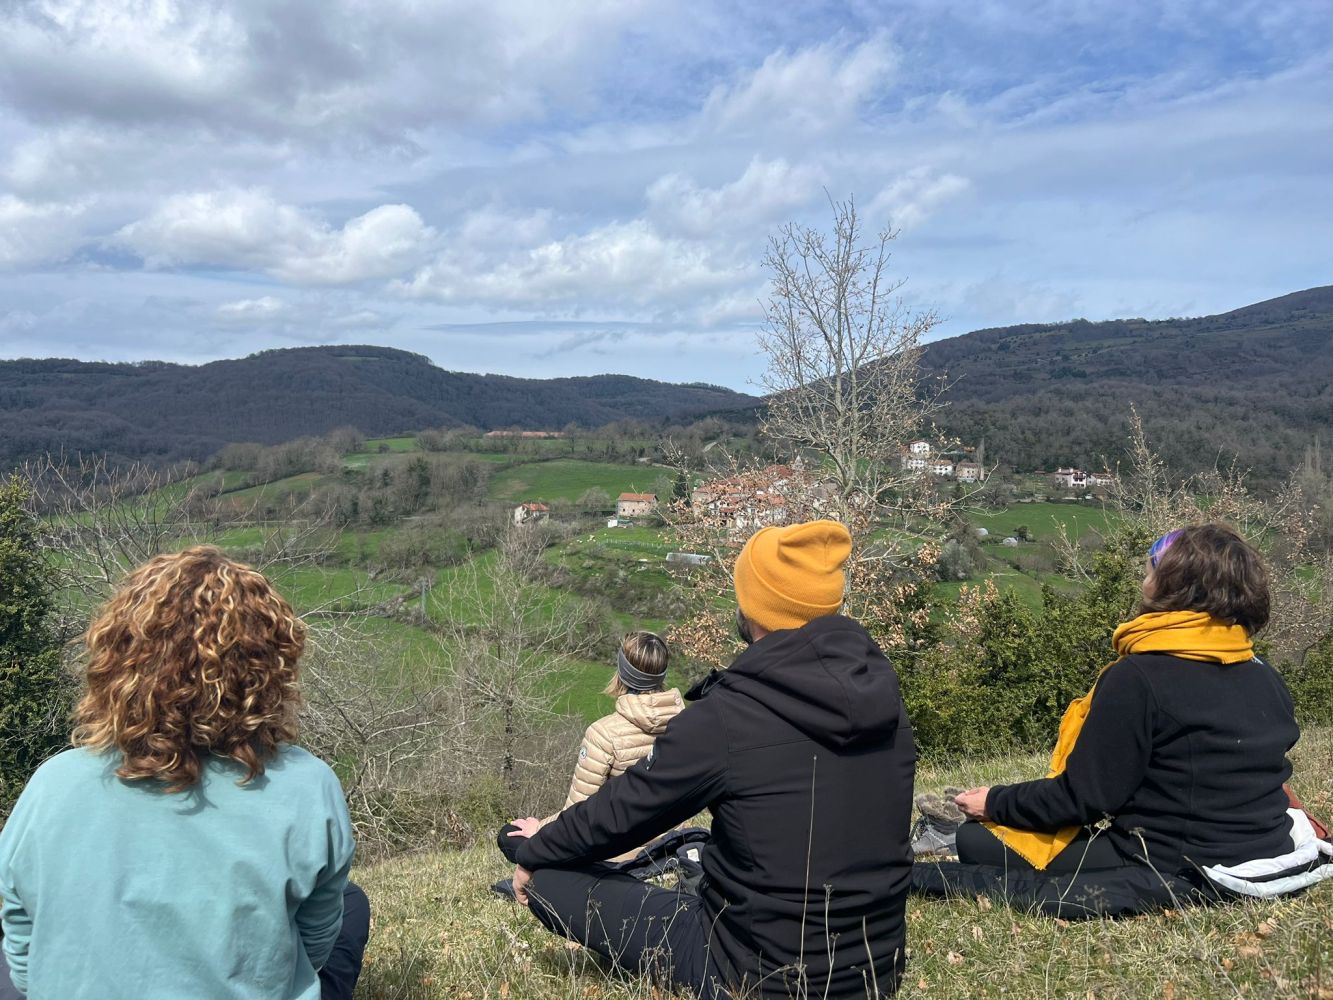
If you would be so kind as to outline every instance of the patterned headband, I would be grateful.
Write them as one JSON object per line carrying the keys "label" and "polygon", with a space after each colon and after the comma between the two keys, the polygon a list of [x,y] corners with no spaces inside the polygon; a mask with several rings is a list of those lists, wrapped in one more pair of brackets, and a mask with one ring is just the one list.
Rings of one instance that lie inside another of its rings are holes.
{"label": "patterned headband", "polygon": [[655,690],[663,685],[665,677],[665,671],[661,674],[648,674],[638,669],[631,664],[621,648],[617,653],[617,674],[623,685],[632,693],[643,693]]}
{"label": "patterned headband", "polygon": [[1153,544],[1149,551],[1150,564],[1153,569],[1157,568],[1161,555],[1178,540],[1184,529],[1175,529],[1158,538]]}

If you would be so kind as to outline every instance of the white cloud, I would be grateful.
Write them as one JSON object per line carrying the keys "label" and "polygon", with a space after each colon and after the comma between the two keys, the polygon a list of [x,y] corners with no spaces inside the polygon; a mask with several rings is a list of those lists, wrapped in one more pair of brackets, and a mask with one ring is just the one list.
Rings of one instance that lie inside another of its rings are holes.
{"label": "white cloud", "polygon": [[755,157],[737,180],[718,188],[700,188],[691,180],[678,173],[664,175],[650,185],[647,191],[648,217],[665,230],[695,239],[704,239],[718,234],[750,230],[780,221],[794,210],[808,204],[819,192],[827,177],[820,167],[810,164],[792,164],[781,158],[767,160]]}
{"label": "white cloud", "polygon": [[288,303],[273,296],[264,296],[259,298],[239,300],[222,304],[216,308],[216,318],[226,323],[236,323],[246,325],[271,322],[290,313],[290,307]]}
{"label": "white cloud", "polygon": [[399,204],[383,205],[350,220],[337,230],[301,208],[279,203],[261,190],[225,190],[171,196],[146,218],[121,228],[112,241],[133,251],[151,268],[194,266],[260,271],[295,284],[348,284],[400,275],[421,262],[435,234],[410,206]]}
{"label": "white cloud", "polygon": [[664,235],[644,219],[613,222],[578,233],[528,246],[513,247],[498,253],[486,253],[461,241],[445,240],[448,250],[410,279],[395,286],[406,295],[445,302],[483,305],[492,308],[536,308],[565,307],[585,311],[617,307],[652,312],[682,309],[698,296],[714,294],[730,285],[744,269],[721,257],[706,244]]}
{"label": "white cloud", "polygon": [[852,47],[836,40],[792,51],[784,49],[771,53],[756,71],[732,86],[719,86],[710,93],[702,109],[701,119],[716,133],[755,131],[795,133],[791,138],[798,143],[811,136],[832,130],[853,120],[864,105],[884,90],[898,62],[895,52],[885,35],[875,35]]}
{"label": "white cloud", "polygon": [[613,38],[646,6],[641,2],[594,0],[573,5],[524,0],[483,4],[454,0],[421,4],[411,0],[292,0],[277,4],[239,4],[216,0],[15,0],[0,10],[0,93],[34,120],[68,116],[121,124],[173,120],[212,129],[295,134],[322,144],[332,137],[390,137],[407,141],[409,132],[450,122],[504,122],[541,113],[552,101],[575,99],[594,84],[590,70]]}
{"label": "white cloud", "polygon": [[917,166],[896,178],[878,192],[868,206],[867,218],[878,224],[882,218],[896,230],[909,230],[921,224],[934,209],[967,191],[971,185],[968,179],[949,172],[939,173],[926,166]]}
{"label": "white cloud", "polygon": [[86,208],[82,205],[27,201],[10,195],[0,195],[0,269],[15,269],[56,261],[68,256],[79,243],[78,221]]}

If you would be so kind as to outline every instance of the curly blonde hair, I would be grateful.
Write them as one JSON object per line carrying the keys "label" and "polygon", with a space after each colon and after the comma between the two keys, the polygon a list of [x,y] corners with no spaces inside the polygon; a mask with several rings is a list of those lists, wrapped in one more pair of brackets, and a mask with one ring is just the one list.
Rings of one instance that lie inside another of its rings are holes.
{"label": "curly blonde hair", "polygon": [[295,740],[300,696],[297,664],[304,650],[305,626],[263,575],[208,546],[196,546],[177,553],[158,556],[133,571],[86,632],[87,689],[75,711],[73,742],[96,751],[118,750],[124,758],[115,774],[127,780],[152,779],[164,783],[168,792],[185,791],[198,781],[206,754],[230,758],[248,768],[242,784],[260,776],[281,743]]}

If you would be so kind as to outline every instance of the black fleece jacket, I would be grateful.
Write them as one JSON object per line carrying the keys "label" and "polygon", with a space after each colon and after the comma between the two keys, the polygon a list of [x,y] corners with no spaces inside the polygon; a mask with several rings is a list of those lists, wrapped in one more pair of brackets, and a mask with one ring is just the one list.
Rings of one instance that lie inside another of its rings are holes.
{"label": "black fleece jacket", "polygon": [[712,814],[712,838],[704,851],[701,899],[715,929],[711,946],[735,988],[760,986],[763,997],[818,996],[849,998],[893,991],[903,970],[905,950],[904,912],[912,859],[908,838],[915,759],[913,735],[900,697],[897,674],[863,627],[845,617],[828,615],[798,629],[772,633],[744,651],[727,671],[715,672],[686,695],[694,703],[669,723],[650,755],[583,802],[565,810],[518,849],[518,862],[529,870],[605,859],[652,838],[708,807]]}
{"label": "black fleece jacket", "polygon": [[1088,716],[1061,776],[991,788],[986,807],[992,820],[1015,828],[1047,831],[1112,818],[1109,836],[1124,858],[1146,860],[1165,875],[1186,872],[1197,866],[1235,864],[1256,858],[1277,856],[1292,850],[1286,795],[1282,788],[1292,770],[1285,756],[1300,736],[1290,695],[1277,672],[1259,659],[1228,665],[1194,662],[1162,654],[1138,654],[1113,664],[1097,681]]}

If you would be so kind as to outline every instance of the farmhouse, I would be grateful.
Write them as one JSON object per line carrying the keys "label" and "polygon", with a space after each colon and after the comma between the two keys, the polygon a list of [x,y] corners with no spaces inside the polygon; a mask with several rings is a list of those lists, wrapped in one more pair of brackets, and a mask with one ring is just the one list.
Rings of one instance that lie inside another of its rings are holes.
{"label": "farmhouse", "polygon": [[1072,467],[1068,468],[1061,467],[1052,475],[1056,485],[1067,489],[1080,490],[1091,488],[1106,488],[1112,486],[1116,481],[1116,475],[1108,471],[1093,473]]}
{"label": "farmhouse", "polygon": [[954,472],[956,478],[961,482],[966,482],[971,483],[980,481],[983,477],[983,472],[979,463],[971,461],[962,461],[956,464]]}
{"label": "farmhouse", "polygon": [[928,440],[920,439],[915,441],[911,442],[908,449],[911,455],[928,458],[932,452],[932,446]]}
{"label": "farmhouse", "polygon": [[657,498],[655,494],[645,493],[623,493],[617,498],[616,509],[616,516],[619,520],[652,514],[655,510],[657,505]]}
{"label": "farmhouse", "polygon": [[513,524],[520,525],[535,521],[544,521],[549,518],[550,510],[548,505],[538,502],[526,502],[517,506],[513,512]]}
{"label": "farmhouse", "polygon": [[940,477],[948,477],[954,475],[954,464],[951,460],[941,457],[937,457],[929,460],[928,466],[933,474]]}

